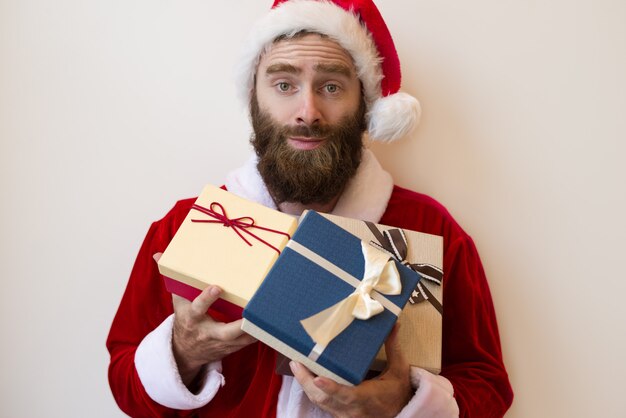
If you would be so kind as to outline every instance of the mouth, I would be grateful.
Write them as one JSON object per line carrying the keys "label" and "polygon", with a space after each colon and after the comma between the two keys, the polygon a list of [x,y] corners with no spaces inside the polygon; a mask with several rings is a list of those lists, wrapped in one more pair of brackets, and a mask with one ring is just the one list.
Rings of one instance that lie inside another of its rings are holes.
{"label": "mouth", "polygon": [[299,137],[289,137],[287,141],[292,147],[297,149],[304,150],[310,150],[315,149],[322,145],[326,140],[326,138],[321,138]]}

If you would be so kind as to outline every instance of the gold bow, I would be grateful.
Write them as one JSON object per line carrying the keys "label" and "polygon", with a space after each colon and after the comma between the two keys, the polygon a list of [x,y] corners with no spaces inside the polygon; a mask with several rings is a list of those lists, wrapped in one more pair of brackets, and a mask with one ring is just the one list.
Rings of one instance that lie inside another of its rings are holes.
{"label": "gold bow", "polygon": [[400,277],[394,262],[389,255],[361,241],[361,245],[365,261],[364,277],[353,293],[334,305],[316,314],[300,321],[305,330],[318,346],[325,347],[338,335],[351,324],[355,318],[365,320],[384,311],[383,305],[377,300],[371,297],[374,290],[375,297],[381,298],[376,292],[388,295],[397,295],[401,293],[402,287]]}

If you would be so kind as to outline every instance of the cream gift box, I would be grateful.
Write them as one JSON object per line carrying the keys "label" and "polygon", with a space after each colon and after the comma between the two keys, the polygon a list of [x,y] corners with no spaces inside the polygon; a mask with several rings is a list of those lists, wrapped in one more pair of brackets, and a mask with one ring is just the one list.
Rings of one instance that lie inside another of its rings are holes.
{"label": "cream gift box", "polygon": [[239,197],[218,187],[207,185],[203,190],[158,262],[159,271],[165,277],[167,289],[189,299],[211,284],[217,285],[223,289],[221,299],[243,308],[258,288],[273,264],[297,227],[297,220],[293,217]]}
{"label": "cream gift box", "polygon": [[[400,344],[410,364],[438,374],[441,370],[442,316],[443,293],[442,289],[443,267],[443,237],[389,226],[326,214],[321,215],[364,241],[369,242],[388,251],[399,261],[417,271],[422,277],[409,302],[404,308],[399,319],[401,326],[399,332]],[[386,363],[386,357],[383,347],[370,367],[374,370],[383,370]]]}

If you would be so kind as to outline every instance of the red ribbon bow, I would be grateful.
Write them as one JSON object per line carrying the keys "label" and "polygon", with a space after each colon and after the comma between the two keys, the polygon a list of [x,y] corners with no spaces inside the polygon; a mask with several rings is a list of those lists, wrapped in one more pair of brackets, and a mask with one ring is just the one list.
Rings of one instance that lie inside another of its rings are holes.
{"label": "red ribbon bow", "polygon": [[[269,243],[248,230],[248,228],[255,228],[283,235],[290,239],[290,235],[284,232],[267,228],[261,226],[255,225],[255,221],[252,217],[246,216],[233,219],[228,218],[224,208],[219,202],[212,202],[208,209],[195,203],[192,207],[192,210],[197,210],[215,219],[214,220],[206,219],[207,220],[196,219],[192,219],[191,222],[206,223],[220,223],[225,227],[230,227],[238,234],[240,238],[250,246],[253,245],[240,232],[244,232],[276,251],[280,254],[280,250]],[[220,213],[213,208],[216,207],[222,212]]]}

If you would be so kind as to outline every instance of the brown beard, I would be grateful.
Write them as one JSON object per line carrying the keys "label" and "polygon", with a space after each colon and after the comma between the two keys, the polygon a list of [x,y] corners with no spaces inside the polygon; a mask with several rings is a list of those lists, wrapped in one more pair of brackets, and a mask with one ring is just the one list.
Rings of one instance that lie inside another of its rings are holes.
{"label": "brown beard", "polygon": [[[362,99],[358,110],[352,115],[348,115],[335,125],[291,126],[281,126],[264,111],[260,109],[255,94],[251,97],[250,110],[253,132],[251,142],[259,158],[258,169],[270,193],[277,204],[285,202],[298,202],[304,204],[318,203],[323,204],[328,203],[339,194],[354,175],[361,161],[362,149],[362,135],[365,130],[365,103]],[[320,137],[328,138],[319,147],[311,150],[298,150],[286,143],[289,136]]]}

